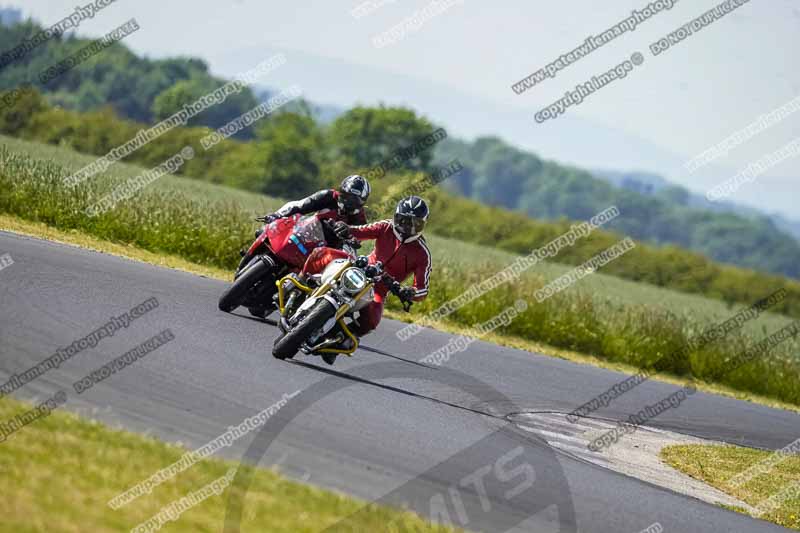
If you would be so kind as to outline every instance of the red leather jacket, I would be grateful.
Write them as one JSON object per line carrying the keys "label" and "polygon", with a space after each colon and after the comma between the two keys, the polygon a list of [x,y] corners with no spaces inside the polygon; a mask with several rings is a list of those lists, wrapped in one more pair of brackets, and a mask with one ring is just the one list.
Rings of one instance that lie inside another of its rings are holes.
{"label": "red leather jacket", "polygon": [[[382,261],[384,270],[397,281],[402,282],[413,273],[414,277],[415,301],[421,301],[427,296],[432,265],[431,254],[423,237],[419,236],[402,242],[394,231],[391,220],[382,220],[370,224],[352,227],[351,232],[353,236],[360,241],[367,240],[375,240],[375,247],[369,257],[369,261],[373,264],[378,261]],[[382,284],[375,288],[384,297],[389,290]]]}

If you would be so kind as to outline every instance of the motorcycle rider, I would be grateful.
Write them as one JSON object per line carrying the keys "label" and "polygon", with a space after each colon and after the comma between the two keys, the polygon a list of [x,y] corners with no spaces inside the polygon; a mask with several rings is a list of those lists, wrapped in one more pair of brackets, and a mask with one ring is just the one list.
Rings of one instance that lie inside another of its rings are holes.
{"label": "motorcycle rider", "polygon": [[[332,189],[323,189],[305,198],[287,203],[274,213],[265,215],[264,220],[267,225],[277,219],[294,215],[298,213],[304,215],[316,212],[316,216],[322,221],[326,240],[330,246],[341,247],[345,238],[349,234],[347,224],[353,225],[366,224],[367,220],[364,206],[371,192],[371,187],[368,180],[360,175],[354,174],[344,178],[338,190]],[[248,308],[252,315],[262,318],[271,310],[271,306],[266,305]],[[255,235],[257,239],[265,229],[256,230]],[[243,269],[245,259],[243,259],[238,268]]]}
{"label": "motorcycle rider", "polygon": [[355,174],[347,177],[343,180],[338,190],[332,189],[323,189],[303,199],[288,202],[274,213],[266,216],[269,222],[276,219],[293,215],[299,213],[304,215],[315,212],[321,220],[329,219],[335,222],[340,221],[350,225],[361,225],[367,223],[364,206],[371,192],[371,187],[367,179],[360,175]]}
{"label": "motorcycle rider", "polygon": [[[429,209],[426,202],[418,196],[409,196],[400,200],[396,207],[393,219],[382,220],[369,224],[350,227],[350,235],[360,241],[367,240],[375,240],[375,246],[368,259],[371,265],[379,261],[383,264],[383,271],[399,282],[403,282],[410,274],[414,276],[413,287],[400,287],[398,295],[402,301],[422,301],[427,297],[432,263],[430,251],[422,234],[429,215]],[[385,284],[379,282],[376,286],[374,301],[360,310],[358,318],[349,326],[353,334],[361,337],[373,331],[378,325],[382,317],[385,298],[390,288]],[[333,259],[341,256],[342,252],[338,250],[318,248],[306,263],[302,273],[305,276],[319,272]],[[324,354],[323,358],[327,364],[333,364],[337,354]]]}

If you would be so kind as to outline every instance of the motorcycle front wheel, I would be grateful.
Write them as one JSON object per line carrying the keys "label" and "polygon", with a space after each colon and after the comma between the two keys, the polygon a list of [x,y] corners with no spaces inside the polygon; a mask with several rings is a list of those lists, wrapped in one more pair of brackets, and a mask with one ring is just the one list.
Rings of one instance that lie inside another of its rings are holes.
{"label": "motorcycle front wheel", "polygon": [[282,335],[275,340],[272,352],[274,357],[281,360],[293,357],[299,350],[302,344],[316,331],[322,328],[336,313],[336,308],[324,298],[320,298],[313,306],[305,317],[293,328],[288,332]]}
{"label": "motorcycle front wheel", "polygon": [[228,312],[232,311],[242,304],[250,291],[260,282],[269,283],[273,283],[271,272],[271,268],[265,261],[258,259],[253,259],[250,265],[239,275],[231,286],[224,292],[220,298],[218,306],[221,311]]}

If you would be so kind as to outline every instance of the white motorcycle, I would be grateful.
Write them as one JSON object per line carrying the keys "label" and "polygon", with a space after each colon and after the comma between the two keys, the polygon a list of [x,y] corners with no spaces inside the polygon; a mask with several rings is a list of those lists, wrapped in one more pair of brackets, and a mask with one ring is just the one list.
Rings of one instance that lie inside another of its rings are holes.
{"label": "white motorcycle", "polygon": [[[293,275],[286,276],[277,282],[278,288],[279,326],[282,333],[274,342],[272,353],[275,358],[282,359],[292,358],[300,351],[310,355],[339,354],[351,356],[358,346],[359,340],[350,330],[345,321],[374,300],[375,283],[387,283],[390,291],[401,299],[404,309],[407,313],[413,303],[409,300],[403,300],[401,296],[401,284],[384,272],[381,262],[370,265],[366,256],[361,256],[356,259],[342,258],[331,261],[320,274],[311,277],[308,284],[304,284]],[[287,292],[291,294],[287,302]]]}

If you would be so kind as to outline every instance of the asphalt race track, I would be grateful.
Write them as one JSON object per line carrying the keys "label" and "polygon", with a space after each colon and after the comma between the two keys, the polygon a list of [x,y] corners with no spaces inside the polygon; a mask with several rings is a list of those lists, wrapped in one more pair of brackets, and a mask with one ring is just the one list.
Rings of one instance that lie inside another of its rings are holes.
{"label": "asphalt race track", "polygon": [[[331,368],[319,359],[301,355],[294,361],[276,361],[269,353],[277,329],[238,310],[230,315],[217,310],[217,300],[226,283],[63,245],[0,233],[0,254],[10,253],[15,263],[0,273],[0,379],[25,370],[143,301],[155,296],[160,307],[13,393],[17,398],[42,400],[62,389],[68,393],[67,408],[102,421],[197,448],[288,394],[301,391],[259,432],[244,438],[225,451],[225,457],[278,465],[288,476],[371,500],[408,505],[424,514],[448,513],[455,523],[472,530],[501,531],[637,533],[658,521],[667,533],[785,531],[780,527],[689,498],[587,462],[579,449],[555,449],[534,434],[516,429],[505,416],[521,412],[566,413],[622,379],[622,374],[478,342],[437,369],[415,362],[448,342],[449,335],[428,329],[404,343],[393,335],[403,324],[386,319],[352,359],[341,359]],[[799,415],[697,392],[678,408],[667,411],[650,424],[658,428],[744,445],[776,449],[798,438]],[[176,339],[78,396],[72,383],[168,327]],[[618,420],[670,394],[678,388],[656,382],[642,384],[594,415]],[[226,523],[235,531],[235,508]]]}

